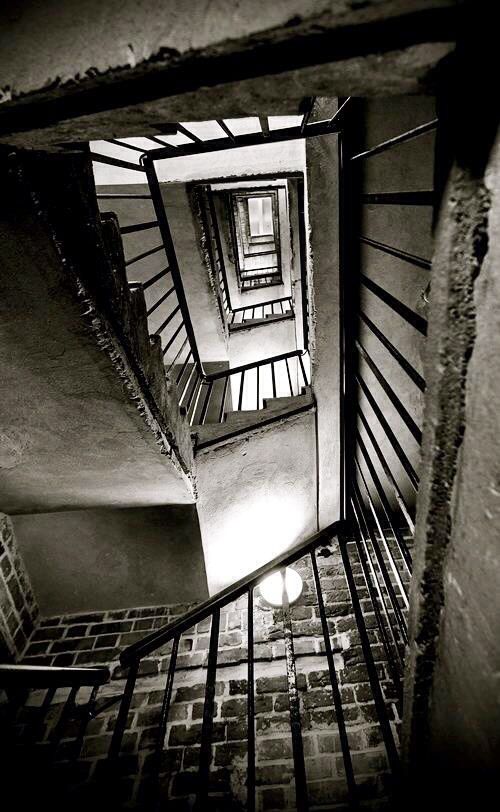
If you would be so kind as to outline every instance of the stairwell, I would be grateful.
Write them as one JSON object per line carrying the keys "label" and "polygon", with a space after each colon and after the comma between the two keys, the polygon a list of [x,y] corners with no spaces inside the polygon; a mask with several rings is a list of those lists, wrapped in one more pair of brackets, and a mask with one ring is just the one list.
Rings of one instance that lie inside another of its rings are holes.
{"label": "stairwell", "polygon": [[[12,181],[42,200],[43,222],[55,247],[69,246],[64,265],[87,283],[85,303],[92,306],[91,336],[99,313],[99,343],[115,366],[120,350],[139,384],[124,390],[141,404],[139,411],[182,475],[196,501],[211,600],[197,607],[140,607],[95,614],[45,618],[24,649],[25,663],[42,669],[31,672],[33,701],[10,688],[19,671],[5,669],[2,677],[11,701],[5,710],[21,738],[34,747],[32,720],[49,756],[60,751],[67,780],[48,787],[61,801],[85,805],[100,796],[121,808],[155,808],[163,801],[178,809],[274,809],[387,808],[398,796],[398,741],[402,710],[401,676],[407,632],[408,585],[414,507],[397,471],[394,504],[384,496],[390,470],[381,486],[367,452],[367,437],[380,460],[394,462],[389,443],[406,473],[412,472],[416,457],[368,424],[350,449],[343,492],[332,487],[339,462],[323,407],[329,398],[326,368],[338,360],[317,328],[319,319],[329,320],[331,261],[315,202],[310,197],[311,239],[315,247],[311,290],[296,288],[290,297],[293,316],[249,319],[251,334],[273,329],[273,322],[290,322],[304,341],[311,330],[312,363],[304,347],[269,358],[257,347],[257,360],[234,365],[229,348],[234,325],[230,297],[220,284],[225,253],[218,239],[200,239],[199,223],[192,219],[182,238],[197,247],[200,275],[190,280],[175,232],[175,216],[168,220],[168,190],[160,188],[151,163],[144,161],[155,221],[125,222],[113,213],[96,213],[88,155],[68,152],[55,155],[61,172],[59,184],[43,164],[10,170]],[[299,601],[291,607],[284,587],[282,610],[270,610],[259,590],[263,576],[290,565],[305,581]],[[196,284],[211,307],[212,326],[218,322],[212,347],[227,349],[227,356],[204,359],[188,303]],[[350,494],[349,525],[333,525],[313,536],[319,522]],[[52,710],[51,673],[60,688],[91,688],[76,708],[76,689]],[[410,432],[419,415],[409,418],[380,374],[375,377]],[[60,200],[91,198],[90,214],[68,205],[69,215],[60,217]],[[321,453],[330,462],[327,503],[320,501]],[[307,157],[332,156],[330,135],[323,135]],[[188,189],[176,189],[177,205],[194,217]],[[343,389],[344,424],[353,427],[354,412]],[[57,673],[43,669],[90,665],[90,671]],[[123,195],[127,202],[146,199],[146,187]],[[103,190],[100,199],[107,205],[122,193]],[[124,248],[119,236],[136,235],[134,249]],[[147,231],[152,241],[137,249],[137,235]],[[83,219],[87,240],[72,242]],[[62,733],[72,715],[77,717],[70,736]],[[106,263],[95,263],[99,250],[105,250]],[[393,512],[400,505],[408,527]],[[336,220],[334,206],[322,221]],[[407,314],[408,306],[393,306],[396,312]],[[246,305],[239,323],[246,329]],[[85,180],[83,193],[78,177],[82,169]],[[155,244],[155,228],[160,231],[161,245]],[[219,286],[215,299],[209,278]],[[98,661],[111,667],[93,671]],[[86,276],[81,269],[90,253]]]}

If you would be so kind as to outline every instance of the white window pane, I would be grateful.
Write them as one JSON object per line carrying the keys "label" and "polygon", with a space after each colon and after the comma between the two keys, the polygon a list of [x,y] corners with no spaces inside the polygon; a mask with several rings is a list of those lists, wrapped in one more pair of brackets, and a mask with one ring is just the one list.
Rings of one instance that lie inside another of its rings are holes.
{"label": "white window pane", "polygon": [[255,236],[272,235],[274,230],[273,228],[272,205],[272,199],[269,197],[248,197],[248,208],[250,232],[250,236]]}

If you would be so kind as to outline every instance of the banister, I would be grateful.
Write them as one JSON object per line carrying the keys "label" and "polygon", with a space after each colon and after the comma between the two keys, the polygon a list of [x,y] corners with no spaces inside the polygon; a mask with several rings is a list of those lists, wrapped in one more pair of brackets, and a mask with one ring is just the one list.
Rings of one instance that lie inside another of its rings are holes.
{"label": "banister", "polygon": [[260,301],[254,304],[241,306],[242,307],[233,308],[232,311],[234,313],[247,310],[254,308],[264,307],[264,306],[292,300],[292,296],[290,295],[270,300]]}
{"label": "banister", "polygon": [[137,662],[205,618],[213,612],[239,597],[258,584],[260,580],[275,570],[289,565],[323,542],[330,541],[332,537],[346,529],[346,522],[338,521],[318,532],[305,541],[301,541],[269,562],[207,600],[185,614],[182,618],[155,631],[123,650],[120,656],[120,663],[125,667]]}
{"label": "banister", "polygon": [[300,357],[305,351],[298,349],[292,351],[249,363],[232,368],[208,374],[204,376],[204,381],[209,382],[215,380],[224,378],[237,373],[246,371],[254,368],[263,366],[293,357]]}
{"label": "banister", "polygon": [[108,668],[100,666],[90,667],[66,667],[16,664],[0,664],[0,688],[49,688],[82,686],[96,686],[106,684],[110,679],[110,672]]}

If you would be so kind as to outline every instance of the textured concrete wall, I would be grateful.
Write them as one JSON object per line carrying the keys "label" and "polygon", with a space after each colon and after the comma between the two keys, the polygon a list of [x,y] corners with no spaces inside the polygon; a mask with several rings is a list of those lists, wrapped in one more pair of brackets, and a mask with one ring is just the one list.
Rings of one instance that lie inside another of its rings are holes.
{"label": "textured concrete wall", "polygon": [[197,454],[195,460],[199,491],[198,512],[202,537],[209,592],[213,594],[316,531],[316,455],[314,437],[314,414],[309,412],[283,422],[277,422],[245,438]]}
{"label": "textured concrete wall", "polygon": [[39,610],[31,582],[18,546],[11,520],[7,515],[0,513],[0,662],[6,662],[20,658],[25,652],[26,646],[39,616]]}
{"label": "textured concrete wall", "polygon": [[[340,507],[340,416],[339,408],[340,386],[340,339],[339,316],[340,299],[339,276],[339,223],[338,148],[336,135],[308,139],[306,146],[309,244],[308,266],[310,307],[312,374],[312,384],[317,403],[318,485],[318,502],[319,526],[324,527],[338,519]],[[315,115],[319,118],[332,116],[336,108],[336,101],[322,99],[316,106]]]}
{"label": "textured concrete wall", "polygon": [[38,600],[41,616],[45,617],[59,613],[66,614],[162,603],[199,602],[208,596],[199,528],[195,506],[173,506],[135,509],[68,511],[53,513],[15,516],[14,523],[19,547],[28,568]]}
{"label": "textured concrete wall", "polygon": [[[154,0],[100,3],[93,0],[33,4],[27,0],[5,10],[1,45],[0,84],[5,100],[31,92],[47,103],[73,92],[77,117],[49,112],[49,119],[64,121],[47,128],[43,136],[35,129],[44,125],[40,115],[23,124],[34,129],[31,139],[57,142],[127,134],[141,134],[156,122],[186,120],[186,111],[199,120],[255,112],[295,112],[302,97],[312,95],[362,95],[368,93],[414,92],[431,80],[432,69],[452,49],[453,27],[438,13],[453,0],[371,0],[360,5],[333,0],[282,0],[271,5],[262,1],[235,7],[230,0],[207,6],[200,0],[193,0],[179,6],[174,0],[160,5]],[[228,66],[217,62],[216,57],[228,55],[240,49],[243,59]],[[266,47],[269,42],[285,46],[276,63]],[[358,34],[359,26],[374,26],[371,31]],[[270,78],[254,78],[259,72],[275,74]],[[79,95],[83,90],[91,94],[83,99]],[[390,22],[402,17],[399,27]],[[262,45],[262,55],[254,52]],[[108,111],[118,104],[119,111]]]}
{"label": "textured concrete wall", "polygon": [[[327,810],[346,802],[346,785],[317,601],[309,558],[305,558],[293,565],[304,581],[303,593],[291,611],[309,800],[314,809]],[[356,780],[365,805],[377,811],[385,806],[387,765],[337,544],[319,550],[317,557]],[[254,630],[257,810],[296,810],[282,618],[280,611],[266,608],[255,590]],[[221,610],[210,775],[210,783],[217,809],[240,809],[246,806],[247,700],[247,600],[244,596]],[[121,694],[124,674],[117,662],[118,650],[182,615],[188,607],[176,605],[50,618],[43,620],[32,637],[25,663],[111,664],[112,683],[101,691],[101,698]],[[196,791],[210,626],[207,618],[181,636],[166,738],[160,764],[160,791],[162,801],[181,811],[190,809]],[[152,789],[153,752],[170,653],[169,644],[143,661],[125,733],[114,798],[134,799],[134,808],[145,802]],[[117,712],[114,706],[90,722],[77,766],[63,770],[74,748],[75,725],[65,732],[58,755],[59,780],[79,783],[78,792],[88,793],[91,784],[98,790]],[[368,610],[367,617],[391,721],[397,726],[398,712],[391,689],[373,614]],[[54,707],[47,724],[38,731],[45,740],[58,716]],[[34,698],[19,723],[28,723],[38,700]],[[356,577],[360,576],[359,564],[353,563]]]}
{"label": "textured concrete wall", "polygon": [[439,800],[450,799],[461,809],[484,800],[497,784],[500,753],[499,675],[499,582],[500,572],[498,459],[499,303],[500,174],[499,141],[489,154],[497,123],[486,116],[484,122],[472,132],[466,129],[445,193],[436,237],[426,366],[427,394],[421,489],[418,498],[415,570],[412,599],[412,639],[408,663],[404,745],[408,767],[418,789],[423,774],[434,782]]}
{"label": "textured concrete wall", "polygon": [[[194,501],[186,470],[192,452],[188,432],[180,420],[176,393],[165,383],[161,358],[148,339],[143,304],[121,287],[124,257],[108,256],[92,193],[90,172],[85,156],[36,154],[2,162],[2,176],[10,199],[2,198],[1,224],[2,246],[1,280],[2,320],[1,363],[4,388],[0,406],[3,438],[0,460],[0,496],[3,509],[13,512],[94,506],[181,503]],[[177,428],[177,441],[171,437]]]}

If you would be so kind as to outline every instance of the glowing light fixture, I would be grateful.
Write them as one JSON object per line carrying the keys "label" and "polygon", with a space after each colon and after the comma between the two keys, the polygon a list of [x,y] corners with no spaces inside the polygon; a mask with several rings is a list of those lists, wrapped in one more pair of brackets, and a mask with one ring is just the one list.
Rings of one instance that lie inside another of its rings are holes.
{"label": "glowing light fixture", "polygon": [[[280,608],[283,604],[283,577],[281,571],[277,571],[266,578],[259,584],[261,597],[271,606]],[[303,585],[302,579],[296,571],[287,567],[285,570],[284,577],[289,605],[297,601],[301,594]]]}

